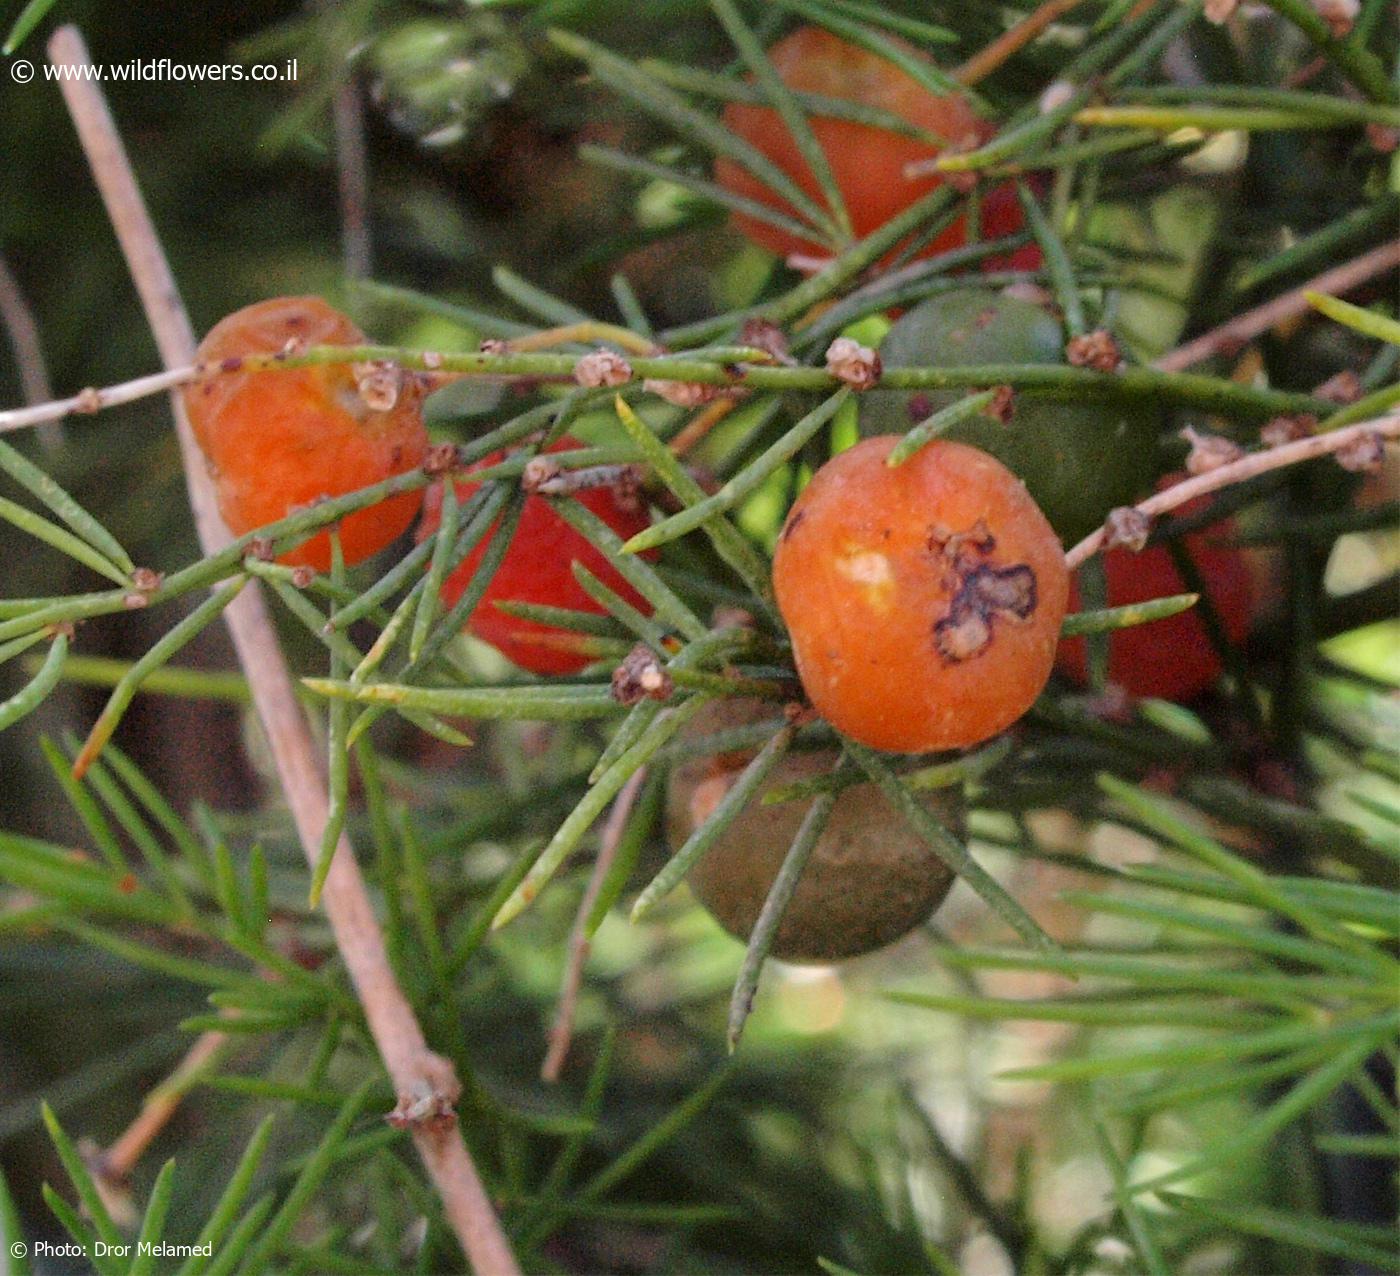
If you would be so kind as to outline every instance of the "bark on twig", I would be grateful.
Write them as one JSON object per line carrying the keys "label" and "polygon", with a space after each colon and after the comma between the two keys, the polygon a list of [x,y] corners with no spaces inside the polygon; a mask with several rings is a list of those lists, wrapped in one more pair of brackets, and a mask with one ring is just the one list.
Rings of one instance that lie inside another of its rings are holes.
{"label": "bark on twig", "polygon": [[353,73],[336,89],[332,102],[340,207],[343,269],[348,280],[367,279],[372,272],[372,243],[370,229],[370,192],[368,172],[368,159],[361,88]]}
{"label": "bark on twig", "polygon": [[601,835],[599,851],[591,875],[580,903],[568,945],[568,958],[554,1023],[551,1029],[547,1053],[541,1068],[541,1078],[550,1083],[558,1081],[571,1044],[583,971],[591,946],[586,927],[608,873],[614,861],[630,816],[647,774],[647,767],[641,767],[629,778],[615,800]]}
{"label": "bark on twig", "polygon": [[[1149,518],[1154,518],[1209,493],[1273,470],[1341,451],[1370,435],[1385,439],[1400,438],[1400,412],[1247,454],[1241,459],[1179,482],[1132,507]],[[1100,527],[1066,553],[1066,566],[1073,571],[1105,545],[1106,527]]]}
{"label": "bark on twig", "polygon": [[1313,291],[1334,295],[1343,294],[1374,278],[1400,266],[1400,239],[1324,272],[1306,283],[1234,318],[1160,357],[1152,366],[1161,371],[1175,372],[1182,371],[1217,354],[1232,353],[1244,344],[1287,319],[1306,313],[1311,309],[1306,293]]}
{"label": "bark on twig", "polygon": [[1046,0],[1040,6],[985,47],[954,71],[954,78],[965,85],[972,86],[994,72],[1022,48],[1031,42],[1060,17],[1077,6],[1082,0]]}
{"label": "bark on twig", "polygon": [[[516,1276],[518,1268],[456,1123],[430,1118],[450,1110],[460,1088],[449,1062],[429,1050],[417,1019],[398,985],[352,848],[343,837],[324,887],[323,899],[339,950],[363,1007],[372,1035],[399,1097],[398,1113],[410,1119],[413,1140],[442,1199],[448,1220],[476,1272],[484,1276]],[[167,367],[180,367],[194,360],[195,337],[99,85],[76,76],[61,80],[62,90]],[[326,789],[309,732],[263,598],[256,588],[247,588],[224,613],[308,860],[315,863],[327,813]],[[232,539],[218,512],[211,483],[177,395],[171,399],[196,525],[205,554],[217,552]],[[66,25],[53,35],[48,50],[54,65],[74,68],[91,66],[78,29]]]}
{"label": "bark on twig", "polygon": [[[0,256],[0,323],[6,330],[15,359],[25,402],[30,405],[42,404],[54,397],[35,318],[25,296],[4,258]],[[44,446],[51,449],[62,441],[62,428],[54,423],[40,431],[40,439]]]}

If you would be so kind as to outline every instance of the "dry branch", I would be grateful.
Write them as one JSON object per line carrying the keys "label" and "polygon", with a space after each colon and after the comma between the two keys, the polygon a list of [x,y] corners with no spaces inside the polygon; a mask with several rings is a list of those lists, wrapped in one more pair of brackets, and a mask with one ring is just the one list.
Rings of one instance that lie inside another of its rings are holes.
{"label": "dry branch", "polygon": [[1400,266],[1400,240],[1396,240],[1322,273],[1306,283],[1236,317],[1158,358],[1152,366],[1161,371],[1175,372],[1184,370],[1217,354],[1232,354],[1245,343],[1286,320],[1309,312],[1311,307],[1306,294],[1311,291],[1340,295]]}
{"label": "dry branch", "polygon": [[[460,1088],[450,1063],[429,1050],[417,1019],[398,985],[353,851],[343,837],[324,888],[323,900],[342,957],[363,1006],[371,1033],[400,1099],[396,1114],[406,1121],[455,1232],[475,1271],[483,1276],[516,1276],[518,1268],[451,1112]],[[77,77],[61,80],[61,88],[167,367],[183,367],[194,360],[194,334],[99,85]],[[327,813],[326,791],[311,738],[261,593],[249,587],[224,613],[308,860],[315,863]],[[232,540],[218,513],[211,483],[177,395],[171,399],[198,536],[206,555],[222,549]],[[49,55],[55,66],[77,68],[91,65],[78,29],[65,25],[50,40]]]}
{"label": "dry branch", "polygon": [[[1344,450],[1370,434],[1385,440],[1400,438],[1400,412],[1247,454],[1239,460],[1176,483],[1132,507],[1150,520],[1211,492],[1240,483],[1264,473]],[[1105,527],[1100,527],[1069,550],[1066,555],[1066,565],[1073,571],[1104,546],[1107,534]]]}

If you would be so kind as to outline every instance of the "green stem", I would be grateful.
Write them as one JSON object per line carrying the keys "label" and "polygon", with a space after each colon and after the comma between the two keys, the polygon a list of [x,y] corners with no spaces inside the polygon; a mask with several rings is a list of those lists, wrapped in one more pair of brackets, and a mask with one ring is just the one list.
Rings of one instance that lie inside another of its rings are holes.
{"label": "green stem", "polygon": [[736,1048],[753,1005],[762,968],[771,950],[784,914],[798,886],[801,876],[826,826],[836,801],[836,793],[818,795],[811,804],[768,892],[749,938],[743,961],[732,991],[728,1015],[727,1044],[731,1052]]}
{"label": "green stem", "polygon": [[[1262,107],[1230,107],[1152,106],[1133,106],[1090,107],[1079,110],[1073,117],[1076,123],[1098,127],[1146,129],[1170,133],[1179,129],[1192,128],[1207,132],[1238,130],[1253,132],[1289,130],[1314,130],[1354,127],[1356,122],[1328,112]],[[1388,121],[1392,117],[1400,119],[1400,111],[1382,110]]]}
{"label": "green stem", "polygon": [[1379,59],[1364,48],[1350,41],[1334,38],[1327,23],[1308,0],[1263,0],[1269,7],[1304,33],[1323,56],[1371,100],[1380,103],[1395,103],[1398,94]]}

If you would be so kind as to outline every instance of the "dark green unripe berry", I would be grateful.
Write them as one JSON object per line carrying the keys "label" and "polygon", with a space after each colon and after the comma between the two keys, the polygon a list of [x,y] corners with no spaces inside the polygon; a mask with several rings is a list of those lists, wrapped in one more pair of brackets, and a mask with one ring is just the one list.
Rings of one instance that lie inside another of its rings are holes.
{"label": "dark green unripe berry", "polygon": [[[843,789],[784,914],[772,952],[777,958],[797,962],[830,962],[867,953],[892,943],[925,921],[944,900],[954,875],[870,783]],[[765,806],[755,798],[693,869],[687,879],[694,894],[728,932],[746,940],[813,799]],[[749,756],[712,755],[686,761],[674,767],[668,792],[667,827],[672,850],[678,849],[729,791]],[[771,719],[775,732],[783,723],[774,704],[753,700],[722,700],[709,705],[686,726],[683,740]],[[772,773],[768,789],[829,772],[838,758],[834,750],[789,753]],[[928,801],[931,809],[955,832],[961,825],[961,791],[949,788]]]}
{"label": "dark green unripe berry", "polygon": [[[1095,529],[1113,507],[1131,503],[1149,490],[1159,470],[1156,441],[1161,419],[1152,407],[1105,399],[1071,401],[1019,390],[1010,421],[1004,424],[979,415],[955,424],[942,437],[987,450],[1021,478],[1061,539],[1069,545]],[[1038,304],[971,287],[933,297],[900,317],[879,348],[884,367],[952,367],[988,364],[1063,364],[1066,335],[1058,321]],[[969,392],[960,389],[943,391],[877,391],[861,396],[860,428],[863,435],[900,434]]]}

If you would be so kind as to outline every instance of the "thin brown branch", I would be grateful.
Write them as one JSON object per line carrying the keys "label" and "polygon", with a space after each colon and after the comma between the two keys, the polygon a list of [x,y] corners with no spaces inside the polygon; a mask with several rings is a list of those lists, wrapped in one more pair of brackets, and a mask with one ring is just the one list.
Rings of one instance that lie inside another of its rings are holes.
{"label": "thin brown branch", "polygon": [[[0,324],[6,329],[15,359],[26,404],[41,404],[53,398],[53,392],[39,336],[38,327],[27,299],[4,258],[0,255]],[[46,448],[57,446],[62,440],[62,428],[55,425],[40,431],[40,438]]]}
{"label": "thin brown branch", "polygon": [[647,774],[647,767],[642,767],[632,774],[615,799],[600,837],[600,848],[576,916],[569,940],[567,961],[555,1018],[550,1034],[548,1050],[541,1068],[542,1080],[552,1083],[558,1081],[571,1044],[584,967],[591,947],[586,925],[602,889],[603,883],[614,862],[628,821]]}
{"label": "thin brown branch", "polygon": [[92,414],[105,408],[135,401],[190,382],[200,375],[200,369],[194,365],[145,376],[102,389],[89,387],[68,398],[45,402],[35,402],[27,407],[0,411],[0,434],[58,421],[70,416]]}
{"label": "thin brown branch", "polygon": [[715,426],[732,412],[738,402],[737,397],[730,395],[720,397],[701,409],[674,437],[669,445],[671,451],[677,458],[683,458],[706,437]]}
{"label": "thin brown branch", "polygon": [[352,74],[336,90],[332,101],[339,193],[343,268],[347,279],[356,280],[368,278],[372,272],[372,243],[370,231],[370,191],[362,96],[359,82]]}
{"label": "thin brown branch", "polygon": [[36,323],[26,297],[4,259],[0,255],[0,320],[5,326],[15,358],[26,403],[35,404],[51,399],[53,395]]}
{"label": "thin brown branch", "polygon": [[177,1109],[192,1077],[214,1058],[230,1039],[228,1033],[210,1029],[200,1034],[170,1076],[148,1096],[139,1113],[120,1136],[98,1157],[96,1169],[114,1185],[125,1181],[150,1144],[165,1127]]}
{"label": "thin brown branch", "polygon": [[1311,308],[1306,296],[1310,290],[1339,296],[1400,266],[1400,240],[1396,240],[1322,273],[1304,284],[1234,318],[1160,357],[1153,365],[1157,369],[1171,372],[1182,371],[1217,354],[1231,354],[1248,341],[1286,320],[1308,312]]}
{"label": "thin brown branch", "polygon": [[[1262,474],[1340,451],[1369,435],[1390,439],[1400,438],[1400,411],[1349,426],[1247,454],[1239,460],[1176,483],[1133,507],[1145,517],[1154,518],[1209,493],[1243,482]],[[1100,527],[1069,550],[1066,556],[1066,566],[1073,571],[1104,546],[1107,529]]]}
{"label": "thin brown branch", "polygon": [[953,77],[965,85],[972,86],[991,74],[1024,47],[1035,39],[1056,20],[1077,6],[1083,0],[1046,0],[1040,6],[970,58],[953,72]]}
{"label": "thin brown branch", "polygon": [[[516,1276],[519,1270],[454,1119],[453,1105],[461,1089],[449,1062],[429,1051],[419,1023],[396,981],[353,849],[342,837],[322,897],[338,947],[399,1100],[394,1116],[405,1123],[443,1202],[446,1215],[474,1270],[482,1276]],[[96,81],[75,77],[62,80],[62,91],[135,282],[166,366],[183,367],[194,360],[195,337],[104,97]],[[261,593],[249,587],[224,613],[308,861],[315,863],[327,815],[327,797],[315,749]],[[177,395],[171,398],[196,527],[205,553],[215,553],[232,539],[219,516],[211,483]],[[49,56],[57,67],[90,68],[88,53],[77,28],[64,26],[50,40]]]}

